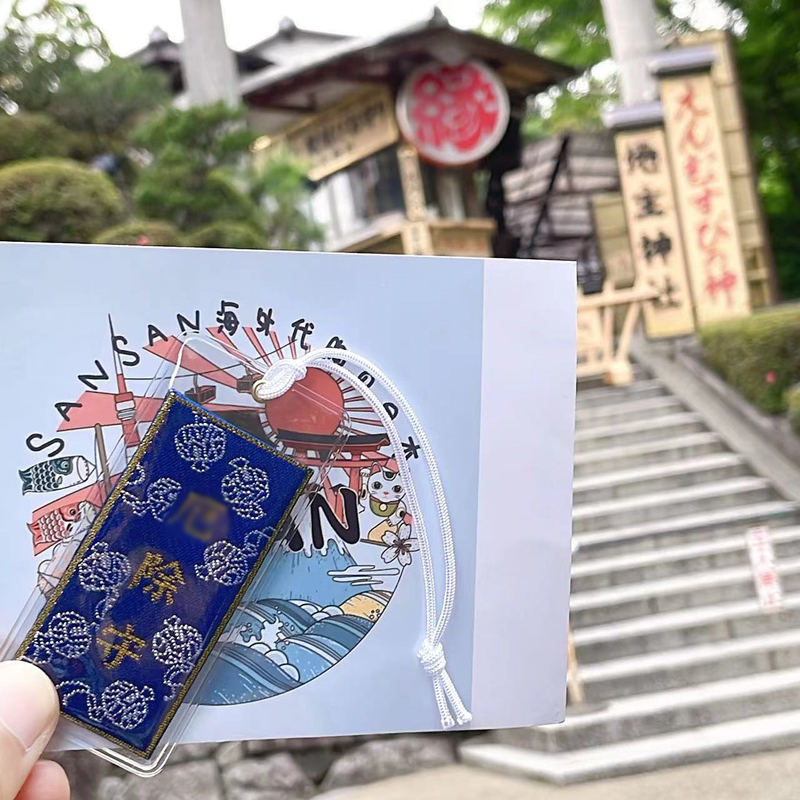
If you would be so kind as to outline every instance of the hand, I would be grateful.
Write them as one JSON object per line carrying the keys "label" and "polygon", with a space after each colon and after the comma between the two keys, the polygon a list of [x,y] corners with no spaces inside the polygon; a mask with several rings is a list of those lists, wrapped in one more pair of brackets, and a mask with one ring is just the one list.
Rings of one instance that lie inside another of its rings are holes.
{"label": "hand", "polygon": [[0,662],[0,800],[69,800],[70,790],[64,770],[57,763],[38,760],[58,723],[59,703],[55,688],[44,672],[32,664],[16,661]]}

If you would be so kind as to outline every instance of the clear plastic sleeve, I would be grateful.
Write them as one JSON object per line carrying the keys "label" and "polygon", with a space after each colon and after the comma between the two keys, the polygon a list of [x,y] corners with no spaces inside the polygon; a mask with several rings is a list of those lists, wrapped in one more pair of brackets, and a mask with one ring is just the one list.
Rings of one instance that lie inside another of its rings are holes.
{"label": "clear plastic sleeve", "polygon": [[[237,351],[225,338],[194,334],[160,343],[164,364],[141,395],[116,396],[117,434],[113,448],[98,447],[95,484],[86,493],[84,529],[51,567],[52,582],[39,582],[3,646],[2,659],[23,658],[41,665],[59,685],[63,715],[56,734],[67,747],[86,749],[139,776],[155,775],[162,769],[197,709],[196,698],[207,688],[223,645],[242,624],[248,597],[264,579],[280,547],[292,547],[313,533],[309,513],[316,495],[326,489],[330,467],[335,464],[351,431],[348,416],[310,380],[300,380],[277,403],[269,419],[258,406],[245,416],[234,399],[251,390],[278,352],[253,359]],[[164,525],[178,526],[188,544],[175,554],[139,536],[139,529],[158,535]],[[260,447],[277,466],[270,490],[258,484],[260,471],[248,462],[248,448]],[[151,708],[163,710],[158,734],[151,737],[152,746],[130,746],[138,724],[144,725]],[[330,433],[310,440],[296,421],[331,419]],[[224,468],[223,503],[203,492],[204,483]],[[165,463],[179,476],[156,481],[144,473],[149,465]],[[81,674],[83,658],[98,666],[99,684]],[[261,526],[258,514],[275,503],[277,520]],[[301,451],[303,467],[292,457]],[[119,736],[109,735],[117,725]]]}

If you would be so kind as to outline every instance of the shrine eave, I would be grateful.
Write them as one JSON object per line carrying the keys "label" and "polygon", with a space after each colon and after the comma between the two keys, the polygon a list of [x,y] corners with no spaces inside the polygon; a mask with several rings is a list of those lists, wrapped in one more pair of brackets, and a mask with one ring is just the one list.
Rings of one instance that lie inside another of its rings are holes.
{"label": "shrine eave", "polygon": [[300,112],[315,112],[329,104],[340,93],[334,88],[362,84],[383,84],[395,89],[409,72],[417,66],[432,60],[453,64],[476,58],[492,67],[506,86],[512,98],[523,99],[552,85],[577,76],[576,70],[567,65],[541,57],[521,48],[509,45],[483,35],[453,27],[443,18],[435,16],[431,19],[382,36],[347,40],[327,48],[313,58],[303,63],[268,67],[244,78],[240,83],[241,94],[249,106]]}

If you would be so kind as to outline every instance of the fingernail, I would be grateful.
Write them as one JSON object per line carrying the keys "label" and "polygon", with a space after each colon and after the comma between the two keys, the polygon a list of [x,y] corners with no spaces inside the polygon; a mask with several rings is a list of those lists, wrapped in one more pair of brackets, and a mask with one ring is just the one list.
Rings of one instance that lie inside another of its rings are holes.
{"label": "fingernail", "polygon": [[32,664],[18,661],[0,662],[0,722],[20,743],[27,752],[43,734],[55,728],[58,716],[58,698],[53,684],[44,672]]}

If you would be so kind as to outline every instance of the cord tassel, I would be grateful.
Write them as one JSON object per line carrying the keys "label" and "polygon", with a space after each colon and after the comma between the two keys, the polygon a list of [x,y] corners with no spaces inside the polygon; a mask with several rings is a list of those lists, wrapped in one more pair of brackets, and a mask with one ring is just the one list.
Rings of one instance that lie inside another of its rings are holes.
{"label": "cord tassel", "polygon": [[[253,396],[262,401],[276,398],[288,391],[296,380],[302,379],[311,365],[317,366],[348,381],[354,381],[355,376],[340,363],[348,362],[370,373],[389,395],[408,421],[418,442],[425,461],[437,508],[444,561],[445,580],[441,612],[438,607],[435,573],[426,526],[409,467],[405,459],[398,457],[398,469],[407,493],[406,499],[419,542],[425,590],[426,634],[418,656],[425,672],[430,675],[443,728],[470,723],[472,719],[446,669],[446,660],[441,640],[453,611],[456,585],[455,548],[445,495],[438,468],[429,439],[409,402],[387,375],[365,358],[346,350],[326,348],[308,353],[294,359],[284,359],[270,366],[253,388]],[[358,388],[381,420],[395,453],[402,454],[403,448],[396,425],[374,392],[365,384]]]}

